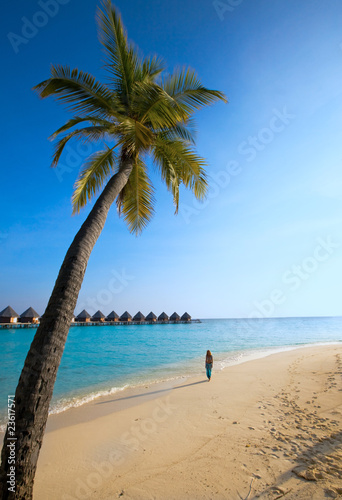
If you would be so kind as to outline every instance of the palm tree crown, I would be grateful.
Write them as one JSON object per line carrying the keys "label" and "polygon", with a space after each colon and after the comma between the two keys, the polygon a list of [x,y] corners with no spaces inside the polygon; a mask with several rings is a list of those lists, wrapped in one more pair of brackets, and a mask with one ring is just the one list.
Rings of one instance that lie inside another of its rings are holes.
{"label": "palm tree crown", "polygon": [[53,134],[52,139],[63,134],[56,145],[52,165],[56,167],[66,144],[74,138],[84,141],[101,141],[105,146],[89,156],[82,168],[77,180],[72,198],[73,213],[78,213],[101,189],[108,180],[128,161],[133,165],[127,182],[116,199],[119,214],[123,214],[130,231],[139,234],[153,216],[154,192],[146,164],[147,156],[151,157],[173,198],[177,213],[179,201],[179,187],[181,183],[192,191],[199,201],[205,197],[207,186],[204,159],[197,155],[193,147],[194,143],[192,115],[195,111],[220,99],[226,101],[223,93],[203,87],[195,72],[190,69],[178,69],[171,75],[163,76],[164,64],[158,57],[141,58],[133,45],[129,43],[120,16],[109,0],[105,0],[98,12],[99,37],[105,52],[105,67],[108,77],[108,84],[101,84],[90,74],[64,66],[52,66],[50,78],[37,85],[35,89],[42,98],[52,95],[65,104],[76,115]]}

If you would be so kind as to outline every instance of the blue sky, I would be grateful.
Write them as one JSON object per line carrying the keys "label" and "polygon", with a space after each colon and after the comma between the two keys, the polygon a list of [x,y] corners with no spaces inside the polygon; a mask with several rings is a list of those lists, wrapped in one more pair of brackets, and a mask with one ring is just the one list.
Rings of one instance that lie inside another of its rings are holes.
{"label": "blue sky", "polygon": [[[180,213],[175,217],[171,197],[152,170],[156,191],[156,216],[140,237],[131,236],[113,206],[104,229],[91,256],[76,310],[129,312],[182,313],[186,310],[194,317],[241,317],[341,315],[342,233],[342,7],[339,0],[324,2],[314,0],[242,1],[118,1],[114,4],[120,9],[129,36],[145,55],[156,53],[165,59],[170,73],[175,66],[188,65],[196,69],[204,85],[226,92],[230,104],[221,103],[197,113],[197,149],[209,162],[210,188],[206,202],[200,206],[187,191],[182,191]],[[49,64],[69,64],[104,80],[101,47],[98,41],[95,20],[97,0],[9,1],[5,0],[1,21],[2,81],[2,172],[0,251],[1,261],[0,310],[9,304],[19,313],[31,306],[43,313],[66,250],[91,207],[72,218],[70,199],[79,168],[89,152],[73,143],[61,160],[61,170],[50,169],[53,144],[46,138],[71,116],[53,100],[39,100],[31,88],[49,76]]]}

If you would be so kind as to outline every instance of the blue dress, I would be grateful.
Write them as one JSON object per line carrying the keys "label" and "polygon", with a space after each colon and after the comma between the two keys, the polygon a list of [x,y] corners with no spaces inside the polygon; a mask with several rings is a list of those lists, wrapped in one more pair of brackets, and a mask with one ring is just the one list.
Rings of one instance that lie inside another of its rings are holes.
{"label": "blue dress", "polygon": [[206,374],[208,379],[210,380],[211,376],[212,366],[213,366],[213,362],[211,361],[209,364],[207,361],[205,365],[206,369]]}

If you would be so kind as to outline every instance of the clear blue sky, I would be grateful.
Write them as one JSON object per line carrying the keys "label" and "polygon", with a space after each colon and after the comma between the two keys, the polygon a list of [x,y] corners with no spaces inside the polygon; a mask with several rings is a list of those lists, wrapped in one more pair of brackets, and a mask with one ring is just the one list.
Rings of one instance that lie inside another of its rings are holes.
{"label": "clear blue sky", "polygon": [[[189,65],[196,69],[205,86],[226,92],[230,104],[219,103],[197,114],[197,149],[209,161],[210,187],[208,199],[203,205],[196,204],[188,192],[182,191],[180,213],[175,217],[170,194],[153,173],[156,190],[156,216],[139,239],[131,235],[112,207],[104,230],[91,256],[76,311],[84,307],[91,313],[100,308],[104,313],[129,311],[182,313],[186,310],[195,317],[302,316],[341,315],[342,235],[342,6],[340,0],[267,1],[155,0],[117,0],[129,36],[145,55],[157,53],[167,61],[169,72],[176,66]],[[70,200],[75,179],[86,153],[74,144],[61,161],[68,172],[49,168],[53,145],[46,138],[71,116],[52,99],[40,101],[31,88],[48,77],[50,64],[68,64],[88,72],[103,80],[102,55],[95,24],[96,0],[6,1],[2,5],[1,28],[2,77],[2,130],[0,255],[1,259],[0,310],[9,304],[20,314],[31,304],[42,315],[67,248],[90,209],[72,218]]]}

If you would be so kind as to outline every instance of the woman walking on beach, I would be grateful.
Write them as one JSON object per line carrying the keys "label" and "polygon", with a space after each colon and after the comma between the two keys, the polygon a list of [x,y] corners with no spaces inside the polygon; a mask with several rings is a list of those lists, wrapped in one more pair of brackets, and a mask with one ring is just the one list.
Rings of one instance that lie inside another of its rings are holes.
{"label": "woman walking on beach", "polygon": [[206,358],[205,363],[206,372],[208,380],[209,382],[211,379],[211,372],[213,365],[213,357],[210,350],[207,350]]}

